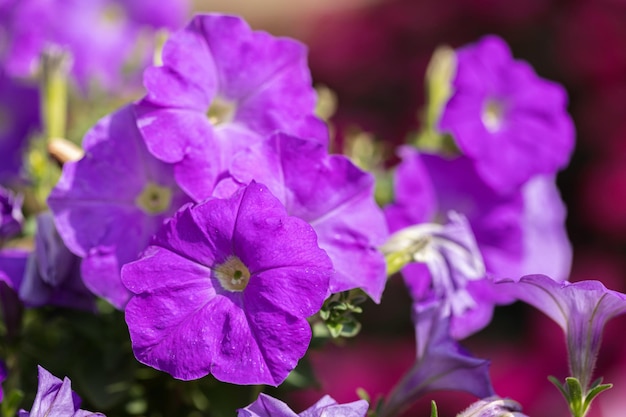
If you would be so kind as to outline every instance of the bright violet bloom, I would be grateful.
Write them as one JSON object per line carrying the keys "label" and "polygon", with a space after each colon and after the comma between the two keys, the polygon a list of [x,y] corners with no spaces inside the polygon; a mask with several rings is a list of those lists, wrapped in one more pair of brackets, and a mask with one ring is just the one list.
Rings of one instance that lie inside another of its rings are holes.
{"label": "bright violet bloom", "polygon": [[404,409],[409,406],[426,393],[438,390],[455,390],[467,392],[480,398],[494,395],[488,370],[490,361],[473,357],[454,340],[449,336],[449,319],[445,310],[445,305],[439,301],[433,299],[413,306],[413,321],[415,325],[416,335],[417,357],[415,364],[391,392],[379,415],[383,417],[391,417],[396,416]]}
{"label": "bright violet bloom", "polygon": [[35,237],[35,251],[30,255],[24,278],[19,288],[19,298],[29,307],[37,307],[45,305],[52,305],[87,310],[95,310],[95,298],[82,281],[80,270],[81,259],[69,251],[56,230],[51,213],[46,212],[37,216],[37,229]]}
{"label": "bright violet bloom", "polygon": [[70,378],[65,377],[62,381],[50,373],[42,367],[38,365],[38,390],[32,407],[30,411],[20,410],[17,417],[51,417],[55,416],[72,417],[104,417],[104,414],[92,412],[80,409],[81,399],[72,391]]}
{"label": "bright violet bloom", "polygon": [[148,95],[137,108],[139,125],[150,151],[160,160],[174,164],[176,177],[181,188],[198,201],[210,196],[216,183],[225,172],[232,155],[278,130],[307,138],[315,138],[326,144],[328,134],[325,125],[313,115],[316,98],[306,60],[306,47],[295,40],[274,37],[265,32],[253,31],[240,17],[212,14],[196,16],[185,29],[171,35],[164,46],[162,55],[163,65],[148,68],[143,76]]}
{"label": "bright violet bloom", "polygon": [[20,195],[16,195],[11,191],[0,186],[0,241],[11,237],[21,232],[23,217],[21,209],[23,199]]}
{"label": "bright violet bloom", "polygon": [[0,184],[6,184],[20,180],[20,171],[23,164],[24,153],[28,145],[29,135],[40,128],[40,110],[39,93],[37,87],[19,82],[6,75],[4,71],[0,68]]}
{"label": "bright violet bloom", "polygon": [[306,318],[319,311],[327,294],[332,265],[326,253],[318,247],[315,232],[307,223],[295,217],[288,216],[284,208],[265,186],[254,182],[227,199],[209,199],[195,206],[185,205],[158,233],[140,259],[124,266],[122,273],[123,282],[135,295],[129,302],[125,311],[134,353],[139,361],[183,380],[197,379],[210,374],[221,381],[239,384],[259,384],[280,385],[306,352],[311,338],[311,330]]}
{"label": "bright violet bloom", "polygon": [[553,82],[538,77],[529,64],[514,59],[506,43],[496,36],[486,36],[476,43],[457,50],[457,71],[452,83],[453,93],[444,110],[440,122],[441,129],[452,134],[460,150],[476,164],[476,169],[485,182],[498,191],[509,192],[519,187],[535,175],[552,175],[568,163],[574,144],[574,129],[572,121],[566,110],[567,96],[563,87]]}
{"label": "bright violet bloom", "polygon": [[626,295],[606,288],[601,282],[592,280],[573,283],[565,282],[557,282],[544,275],[531,275],[523,277],[517,282],[510,280],[502,280],[496,283],[498,291],[504,291],[515,298],[533,306],[543,312],[557,323],[565,331],[569,359],[570,375],[580,381],[582,387],[585,391],[589,386],[600,346],[602,334],[605,325],[611,318],[626,313]]}
{"label": "bright violet bloom", "polygon": [[369,404],[364,400],[360,400],[346,404],[339,404],[331,397],[327,395],[323,397],[316,403],[306,410],[298,414],[292,411],[287,404],[277,399],[263,393],[261,393],[255,402],[244,408],[238,410],[237,417],[365,417],[369,408]]}
{"label": "bright violet bloom", "polygon": [[189,0],[168,0],[156,2],[141,0],[92,0],[88,1],[74,0],[20,0],[4,6],[5,12],[0,14],[3,26],[7,28],[6,50],[4,58],[7,69],[12,75],[25,76],[33,75],[38,70],[41,53],[48,47],[62,48],[70,54],[71,75],[85,91],[94,80],[108,88],[120,86],[123,80],[123,66],[138,58],[138,64],[143,70],[152,57],[151,47],[142,48],[143,55],[136,56],[139,51],[136,45],[140,40],[150,45],[156,29],[164,28],[174,30],[182,26],[188,14]]}
{"label": "bright violet bloom", "polygon": [[[266,140],[241,152],[234,158],[229,171],[237,183],[246,184],[253,180],[264,183],[286,208],[288,214],[301,218],[310,224],[317,234],[319,246],[326,251],[333,263],[335,271],[330,284],[330,292],[335,293],[361,287],[376,303],[380,301],[387,280],[385,260],[378,248],[384,243],[388,233],[384,215],[374,199],[374,177],[354,165],[349,159],[341,155],[328,155],[325,146],[316,141],[300,139],[283,133],[277,133]],[[221,192],[221,183],[216,193]]]}
{"label": "bright violet bloom", "polygon": [[123,307],[131,295],[120,281],[120,270],[123,264],[135,260],[141,251],[146,248],[151,237],[166,219],[189,199],[177,186],[173,177],[172,167],[159,161],[149,153],[137,128],[133,110],[129,107],[125,107],[99,121],[86,135],[83,141],[85,156],[81,160],[64,164],[61,178],[48,199],[59,233],[67,246],[73,253],[83,258],[81,269],[84,282],[93,293],[106,299],[119,309]]}

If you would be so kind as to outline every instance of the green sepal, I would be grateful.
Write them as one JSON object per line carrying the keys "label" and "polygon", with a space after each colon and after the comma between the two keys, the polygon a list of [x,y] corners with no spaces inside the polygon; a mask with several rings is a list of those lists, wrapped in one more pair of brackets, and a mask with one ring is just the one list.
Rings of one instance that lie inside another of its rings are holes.
{"label": "green sepal", "polygon": [[614,385],[610,384],[601,384],[603,385],[598,385],[594,387],[589,391],[585,397],[584,404],[583,403],[585,412],[589,407],[590,407],[591,403],[596,396],[602,392],[609,389]]}
{"label": "green sepal", "polygon": [[436,404],[434,400],[431,400],[431,412],[430,417],[438,417],[438,413]]}

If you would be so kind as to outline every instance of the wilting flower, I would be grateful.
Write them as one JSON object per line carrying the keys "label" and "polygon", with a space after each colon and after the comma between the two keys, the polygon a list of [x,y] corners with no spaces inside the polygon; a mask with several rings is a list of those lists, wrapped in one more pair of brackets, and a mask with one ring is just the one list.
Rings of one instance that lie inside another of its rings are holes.
{"label": "wilting flower", "polygon": [[23,197],[19,195],[16,195],[11,191],[0,186],[0,240],[12,237],[21,231],[23,220],[21,209]]}
{"label": "wilting flower", "polygon": [[3,69],[0,69],[0,184],[6,184],[18,180],[28,142],[29,135],[40,128],[40,110],[39,93],[37,87],[20,82],[8,76]]}
{"label": "wilting flower", "polygon": [[544,275],[531,275],[523,277],[517,282],[509,280],[502,280],[496,283],[498,291],[502,291],[540,310],[554,320],[565,332],[571,376],[579,380],[583,390],[589,386],[600,346],[602,334],[605,325],[611,318],[626,313],[626,295],[606,288],[601,282],[592,280],[573,283],[565,282],[557,282]]}
{"label": "wilting flower", "polygon": [[151,237],[166,219],[190,199],[176,186],[171,167],[156,159],[147,151],[140,133],[137,129],[132,108],[127,106],[99,121],[86,135],[83,141],[85,156],[80,161],[65,163],[61,177],[48,199],[59,233],[70,251],[83,258],[81,269],[85,284],[93,293],[106,299],[118,308],[122,308],[131,295],[120,281],[120,270],[123,264],[135,260],[141,251],[146,248]]}
{"label": "wilting flower", "polygon": [[330,283],[330,292],[335,293],[361,287],[374,301],[379,302],[386,283],[385,260],[378,247],[383,244],[388,234],[384,215],[374,199],[374,177],[354,165],[349,159],[341,155],[328,155],[325,146],[315,141],[300,139],[286,134],[278,133],[240,153],[233,160],[229,172],[238,183],[247,184],[253,180],[266,184],[270,190],[285,206],[288,214],[301,218],[310,224],[317,234],[319,246],[326,251],[333,263],[335,271]]}
{"label": "wilting flower", "polygon": [[[41,54],[47,47],[61,48],[70,54],[71,75],[84,90],[95,80],[108,88],[121,85],[124,66],[134,59],[140,60],[139,66],[144,67],[153,55],[148,47],[139,52],[136,47],[140,40],[149,45],[153,44],[152,39],[145,36],[149,31],[152,35],[157,28],[178,29],[187,17],[189,2],[185,0],[170,0],[155,2],[128,0],[92,0],[87,2],[79,0],[22,0],[10,3],[0,15],[1,22],[6,29],[5,65],[11,74],[21,76],[33,75],[37,71]],[[141,56],[132,57],[141,52]]]}
{"label": "wilting flower", "polygon": [[38,365],[38,390],[34,402],[30,411],[20,410],[17,417],[44,417],[48,416],[81,417],[105,417],[100,413],[95,413],[80,409],[81,399],[72,391],[70,378],[65,377],[62,381],[50,373],[42,367]]}
{"label": "wilting flower", "polygon": [[416,334],[417,356],[415,364],[391,392],[379,415],[383,417],[391,417],[396,415],[426,393],[437,390],[455,390],[464,391],[481,398],[495,394],[488,373],[489,361],[473,357],[449,336],[449,319],[444,308],[444,304],[437,300],[432,301],[414,305],[413,312]]}
{"label": "wilting flower", "polygon": [[265,32],[253,31],[241,18],[216,14],[196,16],[185,29],[171,35],[163,49],[163,65],[148,68],[143,76],[148,95],[137,108],[139,125],[151,153],[163,161],[174,164],[176,178],[181,188],[198,201],[210,196],[216,182],[227,169],[231,157],[237,152],[278,130],[308,138],[315,138],[326,144],[327,134],[325,125],[313,116],[316,99],[306,61],[306,47],[295,40],[274,37]]}
{"label": "wilting flower", "polygon": [[35,237],[35,251],[30,255],[23,281],[19,288],[20,299],[29,307],[36,307],[46,305],[53,305],[88,310],[93,310],[95,307],[93,294],[88,290],[82,280],[80,270],[80,258],[69,251],[56,230],[51,213],[46,212],[37,215],[37,229]]}
{"label": "wilting flower", "polygon": [[440,129],[452,134],[459,149],[473,161],[479,174],[490,186],[499,191],[508,192],[517,188],[536,174],[552,175],[567,164],[574,145],[574,129],[572,121],[566,110],[567,98],[564,88],[553,82],[540,78],[527,63],[515,60],[505,42],[496,36],[486,36],[475,44],[457,50],[457,72],[453,80],[453,94],[445,108],[440,121]]}
{"label": "wilting flower", "polygon": [[279,385],[306,352],[311,336],[311,330],[306,318],[320,310],[327,292],[333,265],[326,253],[318,247],[315,232],[305,221],[287,215],[285,209],[266,187],[254,182],[227,199],[209,199],[197,205],[186,205],[160,230],[140,259],[124,266],[122,273],[123,282],[135,295],[129,302],[125,311],[134,353],[139,361],[184,380],[197,379],[209,374],[222,381],[240,384],[262,384]]}
{"label": "wilting flower", "polygon": [[478,401],[469,406],[466,410],[459,414],[457,417],[529,417],[521,412],[522,408],[517,402],[509,399],[505,399],[495,396],[485,398]]}
{"label": "wilting flower", "polygon": [[327,395],[323,397],[316,403],[306,410],[298,414],[292,411],[287,404],[277,399],[263,393],[261,393],[255,402],[242,409],[238,410],[237,417],[366,417],[369,406],[366,400],[360,400],[346,404],[339,404],[331,397]]}

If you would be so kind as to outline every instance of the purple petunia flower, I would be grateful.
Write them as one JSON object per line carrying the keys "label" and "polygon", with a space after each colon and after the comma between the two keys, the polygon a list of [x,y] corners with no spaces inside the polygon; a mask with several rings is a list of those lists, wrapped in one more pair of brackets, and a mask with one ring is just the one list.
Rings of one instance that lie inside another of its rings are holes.
{"label": "purple petunia flower", "polygon": [[502,291],[540,310],[556,322],[565,331],[568,353],[569,364],[571,376],[579,380],[584,391],[589,386],[600,346],[602,334],[605,325],[611,318],[626,313],[626,295],[608,289],[599,281],[582,281],[574,283],[564,282],[557,282],[545,275],[531,275],[523,277],[517,282],[510,280],[501,280],[496,283],[498,291]]}
{"label": "purple petunia flower", "polygon": [[[414,228],[440,218],[443,212],[455,211],[465,216],[470,224],[466,233],[473,234],[486,267],[486,279],[469,280],[464,288],[470,296],[460,320],[452,320],[452,326],[454,337],[463,338],[485,326],[491,320],[494,304],[510,303],[514,300],[494,290],[490,280],[496,278],[525,275],[531,273],[549,273],[557,280],[567,280],[571,266],[572,250],[565,227],[566,211],[553,178],[542,176],[535,177],[529,181],[517,192],[507,195],[496,192],[484,182],[469,159],[463,156],[452,159],[446,159],[437,155],[421,154],[411,147],[402,147],[399,152],[402,160],[396,171],[394,188],[396,201],[384,209],[391,230],[395,232],[404,228]],[[414,296],[429,287],[429,273],[423,265],[410,264],[401,271]]]}
{"label": "purple petunia flower", "polygon": [[[154,2],[135,0],[92,0],[87,2],[79,0],[20,0],[7,3],[0,14],[0,22],[6,29],[6,47],[3,56],[8,72],[18,76],[31,76],[37,71],[41,54],[47,48],[52,46],[66,50],[71,56],[71,75],[83,89],[87,89],[92,82],[97,81],[107,88],[119,86],[122,80],[124,65],[137,58],[144,69],[152,56],[151,48],[135,49],[140,40],[153,44],[146,34],[161,28],[173,30],[181,27],[188,14],[189,0],[173,0]],[[134,57],[138,52],[143,55]]]}
{"label": "purple petunia flower", "polygon": [[366,417],[369,406],[366,400],[360,400],[346,404],[339,404],[331,397],[327,395],[323,397],[316,403],[306,410],[298,414],[292,411],[287,404],[277,399],[263,393],[261,393],[255,402],[242,409],[238,410],[237,417]]}
{"label": "purple petunia flower", "polygon": [[75,254],[83,258],[81,269],[84,282],[93,293],[106,299],[118,308],[122,308],[131,295],[120,281],[120,270],[123,264],[135,260],[141,251],[146,248],[151,237],[166,219],[189,199],[177,186],[173,177],[172,167],[157,160],[148,152],[137,128],[132,108],[127,106],[99,121],[86,135],[83,141],[85,155],[80,161],[65,163],[62,176],[48,198],[48,204],[54,216],[58,231],[68,248]]}
{"label": "purple petunia flower", "polygon": [[82,280],[80,272],[80,258],[75,255],[68,250],[55,228],[52,215],[47,212],[37,215],[37,229],[35,239],[35,251],[30,255],[23,281],[19,288],[19,297],[28,307],[37,307],[45,305],[52,305],[87,310],[95,310],[95,297],[86,287]]}
{"label": "purple petunia flower", "polygon": [[447,316],[445,304],[437,300],[433,299],[419,304],[414,304],[413,311],[413,319],[416,331],[417,358],[415,364],[391,392],[379,415],[383,417],[390,417],[395,416],[426,393],[437,390],[455,390],[464,391],[481,398],[491,396],[494,392],[488,372],[489,361],[473,357],[449,336],[449,317]]}
{"label": "purple petunia flower", "polygon": [[6,184],[19,181],[25,151],[28,145],[29,136],[41,127],[39,93],[37,87],[16,80],[8,76],[3,69],[0,69],[0,184]]}
{"label": "purple petunia flower", "polygon": [[242,384],[262,384],[279,385],[306,352],[311,336],[311,330],[306,318],[320,310],[327,292],[333,265],[326,253],[318,247],[315,231],[302,220],[287,215],[285,209],[265,186],[254,182],[227,199],[209,199],[197,205],[186,205],[158,233],[140,259],[124,266],[122,273],[123,282],[135,295],[129,302],[125,311],[134,353],[140,362],[169,373],[176,378],[186,380],[196,379],[211,374],[220,381]]}
{"label": "purple petunia flower", "polygon": [[34,402],[30,411],[20,410],[17,417],[44,417],[48,416],[79,417],[104,417],[104,414],[92,412],[80,409],[81,399],[72,391],[70,378],[65,377],[62,381],[50,373],[42,367],[38,365],[38,390]]}
{"label": "purple petunia flower", "polygon": [[314,138],[326,144],[328,137],[326,126],[314,116],[315,95],[306,61],[306,47],[295,40],[274,37],[265,32],[253,31],[241,18],[215,14],[196,16],[185,29],[173,34],[163,47],[163,65],[148,68],[143,75],[147,96],[137,108],[139,126],[150,150],[160,160],[174,164],[176,177],[180,187],[197,201],[210,197],[214,186],[227,169],[230,159],[237,152],[279,130],[306,138]]}
{"label": "purple petunia flower", "polygon": [[[335,271],[330,284],[330,292],[335,293],[361,287],[376,303],[380,301],[386,282],[385,260],[378,248],[383,244],[388,234],[383,212],[374,200],[374,177],[354,165],[348,158],[340,155],[328,155],[324,146],[316,141],[300,139],[283,133],[278,133],[242,152],[234,158],[229,170],[235,181],[245,185],[254,179],[266,185],[286,208],[288,214],[301,218],[310,224],[318,235],[319,246],[327,252],[333,263]],[[216,192],[222,189],[221,183]]]}
{"label": "purple petunia flower", "polygon": [[567,98],[565,90],[559,84],[539,78],[527,63],[513,59],[506,43],[496,36],[486,36],[475,44],[457,50],[457,70],[453,82],[453,94],[444,109],[440,122],[441,129],[452,134],[458,147],[476,164],[477,171],[487,184],[499,191],[509,192],[517,188],[537,174],[552,175],[567,164],[574,145],[574,129],[572,121],[566,110]]}
{"label": "purple petunia flower", "polygon": [[23,215],[21,209],[23,199],[21,195],[16,195],[11,191],[0,186],[0,241],[11,237],[21,232],[23,220]]}
{"label": "purple petunia flower", "polygon": [[21,324],[23,305],[18,296],[17,292],[22,282],[24,275],[29,254],[28,252],[20,249],[4,249],[0,251],[0,308],[2,317],[3,317],[8,339],[12,339],[17,336]]}

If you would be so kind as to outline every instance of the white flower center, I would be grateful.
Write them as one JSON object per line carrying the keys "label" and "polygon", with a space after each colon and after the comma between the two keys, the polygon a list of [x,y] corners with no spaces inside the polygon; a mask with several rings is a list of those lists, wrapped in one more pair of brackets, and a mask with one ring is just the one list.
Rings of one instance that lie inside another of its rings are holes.
{"label": "white flower center", "polygon": [[135,198],[135,204],[142,209],[145,213],[153,215],[159,214],[164,212],[170,208],[172,197],[172,190],[169,188],[148,182],[140,194]]}
{"label": "white flower center", "polygon": [[248,269],[237,256],[229,256],[224,263],[217,266],[214,270],[216,276],[224,289],[233,292],[240,292],[244,290],[248,284],[250,277],[250,273]]}
{"label": "white flower center", "polygon": [[235,113],[236,107],[234,103],[216,97],[211,104],[207,112],[208,117],[210,122],[215,126],[227,123],[233,120]]}
{"label": "white flower center", "polygon": [[484,125],[489,132],[494,132],[498,131],[502,127],[504,116],[504,108],[503,103],[495,99],[487,99],[484,104],[481,119]]}

